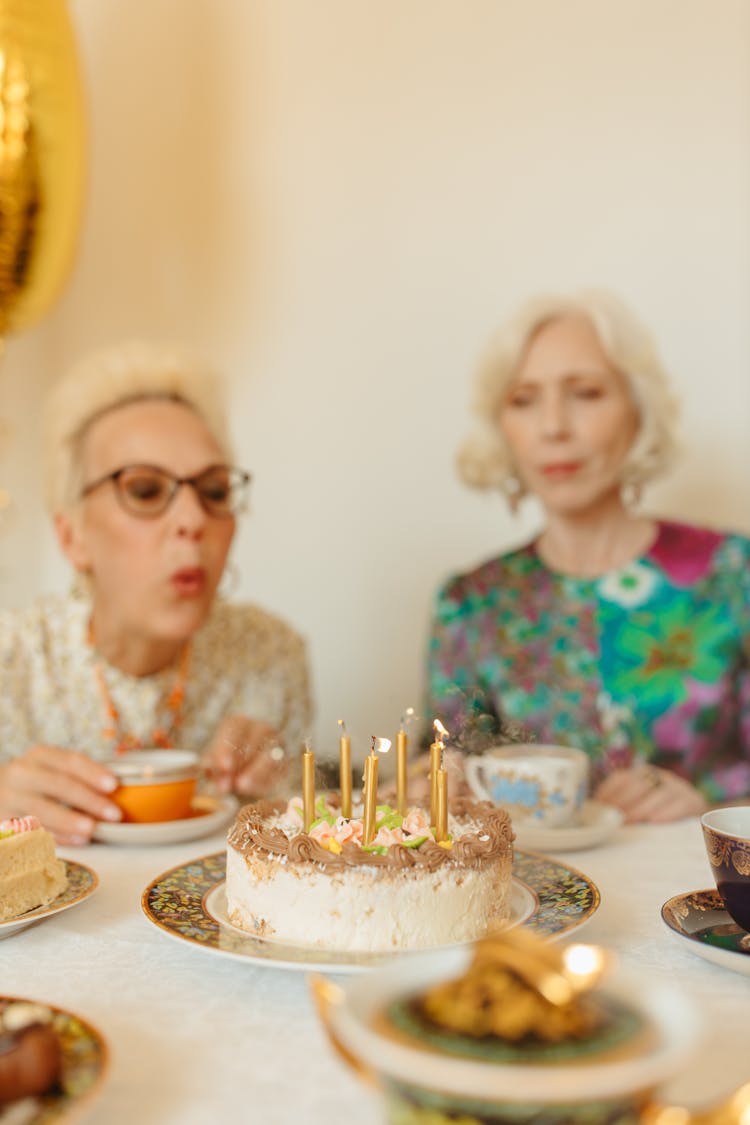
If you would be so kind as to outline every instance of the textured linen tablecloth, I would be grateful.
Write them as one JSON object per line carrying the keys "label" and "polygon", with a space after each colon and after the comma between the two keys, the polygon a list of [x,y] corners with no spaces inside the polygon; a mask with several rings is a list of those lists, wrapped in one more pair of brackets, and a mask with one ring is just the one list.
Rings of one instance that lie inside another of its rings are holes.
{"label": "textured linen tablecloth", "polygon": [[[112,1055],[106,1083],[84,1118],[92,1125],[211,1125],[218,1121],[278,1123],[356,1121],[358,1125],[374,1125],[384,1119],[377,1094],[361,1087],[330,1049],[314,1012],[304,972],[263,967],[218,956],[164,934],[141,913],[140,894],[154,877],[176,865],[223,849],[225,834],[172,846],[133,848],[99,844],[60,854],[94,868],[100,877],[100,888],[86,901],[0,942],[0,994],[25,996],[69,1009],[93,1023],[104,1035]],[[576,936],[615,949],[624,967],[670,976],[696,1001],[703,1025],[701,1048],[689,1070],[665,1090],[666,1097],[696,1106],[711,1102],[750,1078],[750,1057],[741,1029],[747,1020],[750,979],[694,955],[690,942],[671,933],[660,919],[660,907],[672,895],[713,886],[697,819],[667,826],[622,828],[605,845],[559,856],[594,880],[602,895],[600,908]]]}

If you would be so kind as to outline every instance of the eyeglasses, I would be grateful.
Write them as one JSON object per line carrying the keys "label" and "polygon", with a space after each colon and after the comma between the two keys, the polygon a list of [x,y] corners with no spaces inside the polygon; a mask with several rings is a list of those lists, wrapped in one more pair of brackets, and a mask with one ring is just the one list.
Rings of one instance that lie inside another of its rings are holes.
{"label": "eyeglasses", "polygon": [[141,518],[156,518],[165,512],[183,485],[191,486],[206,514],[219,518],[231,518],[244,509],[251,475],[237,468],[214,464],[193,477],[179,477],[159,467],[150,465],[133,465],[123,467],[85,486],[81,492],[82,499],[111,480],[115,488],[118,501],[127,512]]}

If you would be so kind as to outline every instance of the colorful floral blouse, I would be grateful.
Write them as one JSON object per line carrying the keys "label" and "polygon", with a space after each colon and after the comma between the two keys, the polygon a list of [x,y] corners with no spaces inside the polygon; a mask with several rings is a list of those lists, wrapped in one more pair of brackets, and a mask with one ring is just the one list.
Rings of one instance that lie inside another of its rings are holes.
{"label": "colorful floral blouse", "polygon": [[[111,757],[115,749],[96,667],[100,666],[111,699],[118,712],[122,729],[150,746],[154,729],[164,723],[164,700],[175,682],[174,669],[143,677],[133,677],[103,662],[87,639],[91,607],[85,595],[42,597],[29,610],[0,612],[0,762],[17,755],[35,743],[42,743],[82,750],[98,760]],[[203,751],[224,716],[237,715],[268,722],[280,733],[291,750],[310,734],[311,712],[308,668],[304,641],[287,624],[256,606],[215,602],[206,621],[193,638],[182,720],[174,738],[182,748]]]}
{"label": "colorful floral blouse", "polygon": [[470,573],[453,578],[438,593],[429,650],[427,715],[439,717],[466,750],[493,741],[523,740],[582,746],[592,758],[594,782],[612,770],[643,760],[672,769],[697,785],[711,802],[750,795],[750,539],[664,521],[652,547],[643,557],[597,579],[579,579],[550,571],[531,544],[487,562]]}

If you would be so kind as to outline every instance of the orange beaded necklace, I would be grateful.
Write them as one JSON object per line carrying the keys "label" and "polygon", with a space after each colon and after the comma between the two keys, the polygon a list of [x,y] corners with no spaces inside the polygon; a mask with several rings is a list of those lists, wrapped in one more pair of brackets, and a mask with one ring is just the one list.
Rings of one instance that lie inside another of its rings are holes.
{"label": "orange beaded necklace", "polygon": [[[112,698],[101,661],[96,661],[95,674],[100,695],[109,724],[102,729],[102,736],[114,743],[114,752],[118,755],[147,746],[166,748],[174,748],[174,736],[182,724],[186,686],[189,672],[191,653],[191,644],[188,640],[181,652],[173,685],[163,698],[156,713],[165,712],[168,719],[165,723],[154,728],[149,741],[145,743],[132,733],[122,732],[119,712]],[[95,648],[93,627],[90,623],[88,633],[88,643]]]}

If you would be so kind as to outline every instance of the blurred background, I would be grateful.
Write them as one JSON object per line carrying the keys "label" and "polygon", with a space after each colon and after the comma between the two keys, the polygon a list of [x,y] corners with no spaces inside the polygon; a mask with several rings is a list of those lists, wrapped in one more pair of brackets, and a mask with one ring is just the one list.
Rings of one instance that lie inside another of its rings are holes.
{"label": "blurred background", "polygon": [[374,733],[391,737],[406,706],[420,707],[426,633],[434,589],[445,577],[530,537],[539,518],[531,506],[512,518],[498,496],[469,493],[454,477],[454,453],[469,424],[469,384],[474,365],[494,327],[535,291],[602,284],[620,293],[654,330],[684,405],[684,455],[677,470],[645,496],[645,510],[750,533],[750,4],[742,0],[220,0],[70,0],[87,91],[90,160],[82,239],[63,297],[36,327],[8,340],[0,376],[3,424],[0,478],[14,500],[1,522],[0,604],[16,607],[70,582],[42,504],[38,425],[39,399],[68,363],[85,351],[129,337],[182,340],[211,358],[226,377],[238,462],[254,474],[252,508],[235,541],[232,598],[258,602],[294,623],[308,639],[318,708],[313,745],[322,758],[336,750],[338,717],[345,717],[360,758]]}

